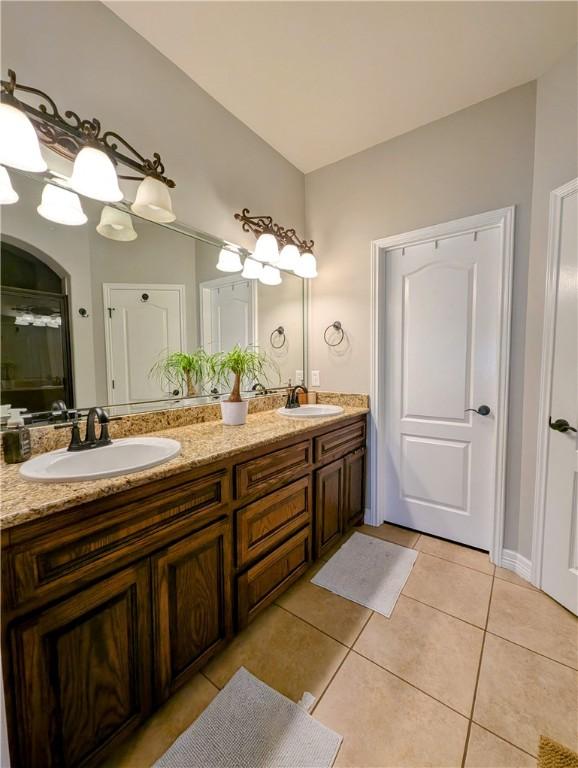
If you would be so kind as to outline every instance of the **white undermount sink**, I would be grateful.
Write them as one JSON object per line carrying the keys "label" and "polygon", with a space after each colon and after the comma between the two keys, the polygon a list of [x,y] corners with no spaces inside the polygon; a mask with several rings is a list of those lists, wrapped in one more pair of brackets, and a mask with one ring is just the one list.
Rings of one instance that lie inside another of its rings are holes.
{"label": "white undermount sink", "polygon": [[181,453],[181,444],[177,441],[169,438],[153,437],[136,437],[115,440],[109,445],[77,452],[72,452],[62,449],[42,454],[25,462],[20,469],[20,474],[29,480],[46,483],[87,481],[127,474],[153,467],[168,461]]}
{"label": "white undermount sink", "polygon": [[337,415],[343,412],[344,409],[340,406],[335,405],[315,404],[307,404],[299,407],[289,409],[287,408],[281,408],[277,409],[277,413],[285,416],[292,417],[310,418],[313,417],[324,417]]}

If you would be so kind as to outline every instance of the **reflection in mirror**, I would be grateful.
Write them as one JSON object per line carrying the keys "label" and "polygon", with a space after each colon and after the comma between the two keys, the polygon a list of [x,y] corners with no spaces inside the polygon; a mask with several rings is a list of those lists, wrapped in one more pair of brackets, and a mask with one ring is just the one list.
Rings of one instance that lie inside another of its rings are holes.
{"label": "reflection in mirror", "polygon": [[242,276],[239,254],[222,250],[223,243],[210,243],[175,228],[160,225],[81,197],[81,204],[88,223],[70,227],[42,217],[37,210],[42,198],[43,181],[12,172],[12,183],[20,197],[18,204],[2,207],[2,403],[40,413],[39,421],[49,417],[53,404],[63,400],[68,408],[85,409],[100,403],[116,414],[212,401],[220,392],[214,392],[202,356],[253,344],[272,358],[270,382],[242,382],[249,391],[254,385],[279,386],[304,375],[304,325],[303,280],[285,271],[280,285],[270,285]]}

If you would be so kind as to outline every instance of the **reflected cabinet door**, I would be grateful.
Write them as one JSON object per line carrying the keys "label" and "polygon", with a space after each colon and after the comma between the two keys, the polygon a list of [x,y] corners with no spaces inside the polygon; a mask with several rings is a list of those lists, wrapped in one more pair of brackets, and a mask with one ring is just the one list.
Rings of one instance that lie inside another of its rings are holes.
{"label": "reflected cabinet door", "polygon": [[43,611],[34,618],[15,626],[11,631],[14,665],[13,671],[18,758],[14,763],[28,768],[69,767],[95,764],[114,743],[136,727],[149,712],[151,703],[150,666],[150,610],[148,561],[124,570]]}
{"label": "reflected cabinet door", "polygon": [[231,618],[232,607],[230,593],[230,523],[228,519],[216,523],[168,547],[153,557],[153,575],[155,630],[155,693],[161,701],[167,698],[199,668],[230,636],[232,623]]}

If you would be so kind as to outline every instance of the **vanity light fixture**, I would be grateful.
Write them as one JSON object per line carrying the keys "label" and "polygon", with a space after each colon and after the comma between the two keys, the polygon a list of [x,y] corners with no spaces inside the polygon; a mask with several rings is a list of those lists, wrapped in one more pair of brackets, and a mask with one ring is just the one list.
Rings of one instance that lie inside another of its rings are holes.
{"label": "vanity light fixture", "polygon": [[132,241],[136,239],[138,235],[134,228],[131,216],[127,213],[116,209],[110,206],[104,206],[102,210],[99,224],[96,227],[96,231],[104,237],[113,240],[125,242]]}
{"label": "vanity light fixture", "polygon": [[[244,208],[241,213],[235,213],[234,218],[242,223],[242,229],[246,232],[251,232],[258,238],[253,258],[261,262],[274,266],[278,269],[291,270],[300,277],[307,278],[317,277],[316,259],[312,252],[314,241],[301,240],[297,235],[295,229],[291,228],[287,229],[278,224],[269,216],[250,216],[250,209]],[[279,246],[283,246],[281,252],[278,251]]]}
{"label": "vanity light fixture", "polygon": [[12,185],[8,171],[2,166],[0,166],[0,205],[7,205],[15,203],[18,201],[19,197]]}
{"label": "vanity light fixture", "polygon": [[[100,121],[96,118],[84,119],[70,109],[62,115],[53,99],[41,90],[17,83],[15,72],[8,69],[8,80],[0,80],[0,163],[25,171],[42,172],[47,171],[47,165],[41,154],[39,143],[74,162],[70,185],[74,191],[104,202],[119,202],[123,196],[118,183],[119,179],[141,181],[133,209],[137,214],[157,222],[175,221],[169,190],[175,187],[175,182],[166,177],[164,165],[159,154],[154,152],[152,159],[146,158],[115,131],[102,131]],[[34,106],[16,97],[15,92],[39,97],[40,105]],[[125,175],[118,173],[117,166],[123,166],[139,175]]]}
{"label": "vanity light fixture", "polygon": [[247,279],[259,279],[264,268],[261,262],[257,261],[250,257],[246,257],[241,275]]}
{"label": "vanity light fixture", "polygon": [[273,266],[269,265],[264,265],[260,277],[259,275],[259,280],[262,284],[266,285],[273,286],[281,284],[282,280],[281,275],[279,269]]}
{"label": "vanity light fixture", "polygon": [[221,271],[231,273],[240,272],[243,268],[239,254],[223,247],[220,251],[218,261],[216,268]]}
{"label": "vanity light fixture", "polygon": [[66,189],[47,183],[44,187],[42,193],[41,203],[37,208],[38,213],[44,218],[53,222],[65,225],[76,226],[86,223],[87,217],[84,213],[78,195]]}

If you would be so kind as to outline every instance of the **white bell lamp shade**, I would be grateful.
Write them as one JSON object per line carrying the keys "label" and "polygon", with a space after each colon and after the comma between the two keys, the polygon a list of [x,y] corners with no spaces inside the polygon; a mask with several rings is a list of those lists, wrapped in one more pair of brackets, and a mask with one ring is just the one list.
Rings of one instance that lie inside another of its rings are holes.
{"label": "white bell lamp shade", "polygon": [[117,202],[123,199],[123,195],[118,184],[118,180],[113,163],[105,152],[95,147],[88,146],[81,149],[74,161],[73,171],[70,181],[70,185],[75,192],[103,202]]}
{"label": "white bell lamp shade", "polygon": [[172,204],[168,187],[161,181],[150,176],[146,176],[138,187],[136,198],[131,208],[134,213],[149,220],[159,223],[169,223],[177,219],[172,209]]}
{"label": "white bell lamp shade", "polygon": [[87,218],[83,211],[79,197],[75,193],[60,187],[50,184],[46,184],[43,189],[41,203],[37,208],[38,213],[44,218],[50,221],[64,225],[77,226],[86,223]]}
{"label": "white bell lamp shade", "polygon": [[15,168],[20,170],[32,172],[42,172],[47,169],[47,165],[41,154],[39,142],[33,124],[23,111],[17,107],[6,103],[0,103],[0,164]]}
{"label": "white bell lamp shade", "polygon": [[263,264],[257,261],[250,257],[247,257],[245,260],[242,273],[242,277],[249,279],[259,279],[263,270]]}
{"label": "white bell lamp shade", "polygon": [[0,166],[0,205],[9,205],[17,202],[19,198],[17,192],[13,189],[10,177],[7,170],[2,166]]}
{"label": "white bell lamp shade", "polygon": [[219,254],[219,258],[216,267],[220,271],[232,273],[236,272],[240,272],[243,268],[239,254],[224,248],[222,248]]}
{"label": "white bell lamp shade", "polygon": [[304,252],[301,256],[297,265],[294,270],[295,274],[303,278],[312,278],[317,277],[317,265],[315,256],[309,252]]}
{"label": "white bell lamp shade", "polygon": [[281,284],[282,280],[281,275],[279,269],[273,266],[269,265],[265,265],[262,270],[259,280],[262,284],[266,285],[273,286]]}
{"label": "white bell lamp shade", "polygon": [[96,231],[104,237],[113,240],[125,242],[132,241],[137,238],[137,233],[134,228],[131,216],[127,213],[108,206],[104,206],[99,223],[96,227]]}
{"label": "white bell lamp shade", "polygon": [[276,263],[279,258],[279,249],[277,240],[273,234],[269,233],[262,233],[257,240],[255,250],[253,254],[253,258],[261,262],[268,262],[272,264]]}
{"label": "white bell lamp shade", "polygon": [[298,263],[300,258],[298,247],[292,244],[287,244],[282,249],[279,256],[279,259],[276,265],[278,268],[290,271],[294,270]]}

